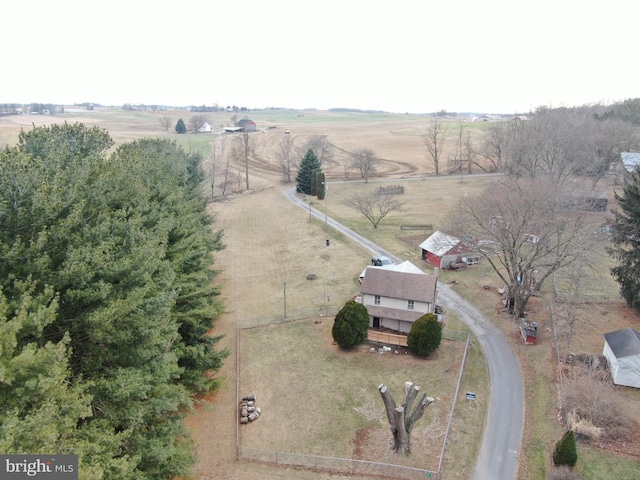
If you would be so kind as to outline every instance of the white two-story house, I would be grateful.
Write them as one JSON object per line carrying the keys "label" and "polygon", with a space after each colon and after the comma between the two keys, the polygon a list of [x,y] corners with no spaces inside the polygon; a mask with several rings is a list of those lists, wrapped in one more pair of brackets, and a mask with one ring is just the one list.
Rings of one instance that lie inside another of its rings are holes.
{"label": "white two-story house", "polygon": [[437,283],[437,277],[432,275],[402,272],[384,269],[368,268],[362,281],[361,290],[361,300],[367,309],[370,319],[370,328],[386,328],[403,333],[409,333],[414,322],[426,313],[434,313]]}

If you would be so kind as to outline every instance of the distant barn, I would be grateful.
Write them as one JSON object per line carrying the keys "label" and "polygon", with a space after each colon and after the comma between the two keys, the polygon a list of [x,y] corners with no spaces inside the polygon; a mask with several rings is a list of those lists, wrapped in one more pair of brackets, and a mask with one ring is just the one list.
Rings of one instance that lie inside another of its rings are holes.
{"label": "distant barn", "polygon": [[241,119],[236,123],[236,127],[238,127],[244,131],[246,132],[251,131],[256,131],[256,123],[253,121],[249,119]]}

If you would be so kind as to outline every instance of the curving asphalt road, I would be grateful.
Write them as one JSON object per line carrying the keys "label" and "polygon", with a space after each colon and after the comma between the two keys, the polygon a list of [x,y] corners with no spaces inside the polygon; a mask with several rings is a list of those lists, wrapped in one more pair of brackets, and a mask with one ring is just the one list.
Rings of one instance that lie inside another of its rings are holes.
{"label": "curving asphalt road", "polygon": [[[473,305],[461,297],[447,285],[438,284],[437,303],[452,310],[471,330],[478,340],[483,350],[489,373],[490,393],[487,418],[479,454],[473,476],[473,480],[503,480],[516,479],[523,424],[524,397],[522,379],[515,355],[507,341],[489,319]],[[283,192],[292,202],[326,223],[369,250],[374,255],[384,255],[398,263],[402,261],[388,252],[312,207],[296,195],[295,188],[289,188]]]}

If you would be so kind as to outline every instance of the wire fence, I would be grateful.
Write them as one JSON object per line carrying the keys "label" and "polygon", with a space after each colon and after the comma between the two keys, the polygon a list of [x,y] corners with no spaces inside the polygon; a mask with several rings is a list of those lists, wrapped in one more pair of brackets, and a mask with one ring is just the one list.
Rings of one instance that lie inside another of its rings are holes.
{"label": "wire fence", "polygon": [[238,450],[240,459],[253,462],[266,463],[279,466],[293,466],[308,469],[354,475],[369,475],[406,480],[438,479],[438,473],[434,471],[390,464],[342,458],[280,452],[255,449],[240,446]]}
{"label": "wire fence", "polygon": [[336,316],[341,307],[329,305],[323,306],[306,308],[284,313],[265,315],[259,317],[249,318],[238,320],[238,326],[242,329],[254,328],[272,325],[282,324],[298,320],[311,318]]}
{"label": "wire fence", "polygon": [[[243,447],[241,443],[239,429],[239,421],[236,422],[236,455],[238,460],[270,464],[278,466],[291,466],[313,470],[356,475],[367,475],[405,480],[412,480],[439,479],[445,454],[464,370],[471,337],[470,332],[453,330],[444,328],[442,338],[451,341],[465,341],[466,343],[456,388],[456,393],[443,443],[438,471],[367,461],[344,458],[282,452]],[[246,319],[238,321],[236,341],[236,415],[239,420],[240,392],[241,350],[240,338],[242,329],[248,329],[291,322],[304,319],[326,316],[333,316],[339,311],[339,307],[333,306],[326,306],[299,310],[286,314],[278,314]]]}

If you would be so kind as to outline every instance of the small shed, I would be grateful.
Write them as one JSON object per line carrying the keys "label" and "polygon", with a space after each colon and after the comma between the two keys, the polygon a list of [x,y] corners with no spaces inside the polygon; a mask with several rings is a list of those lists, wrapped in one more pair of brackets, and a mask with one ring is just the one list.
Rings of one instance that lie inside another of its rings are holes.
{"label": "small shed", "polygon": [[478,255],[475,255],[473,248],[457,238],[437,230],[423,242],[418,246],[421,250],[421,258],[437,268],[448,268],[451,263],[463,262],[469,265],[478,263],[479,259]]}
{"label": "small shed", "polygon": [[607,360],[608,365],[614,384],[619,385],[640,388],[640,333],[628,327],[623,329],[618,330],[604,334],[604,344],[603,355]]}
{"label": "small shed", "polygon": [[533,322],[523,318],[520,318],[520,328],[521,334],[525,344],[531,345],[536,344],[537,338],[537,330],[538,326],[537,322]]}

